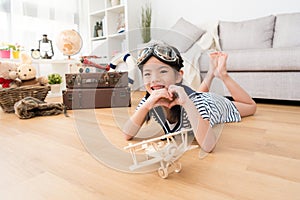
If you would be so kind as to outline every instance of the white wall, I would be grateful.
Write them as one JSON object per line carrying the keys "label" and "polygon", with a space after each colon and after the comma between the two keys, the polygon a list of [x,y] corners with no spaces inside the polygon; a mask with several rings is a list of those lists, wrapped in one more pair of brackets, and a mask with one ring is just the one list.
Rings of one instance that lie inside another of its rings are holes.
{"label": "white wall", "polygon": [[256,18],[274,14],[289,12],[300,12],[300,0],[150,0],[152,7],[153,19],[152,27],[167,28],[171,27],[180,17],[182,17],[191,22],[197,25],[200,25],[212,21],[219,20],[236,21]]}

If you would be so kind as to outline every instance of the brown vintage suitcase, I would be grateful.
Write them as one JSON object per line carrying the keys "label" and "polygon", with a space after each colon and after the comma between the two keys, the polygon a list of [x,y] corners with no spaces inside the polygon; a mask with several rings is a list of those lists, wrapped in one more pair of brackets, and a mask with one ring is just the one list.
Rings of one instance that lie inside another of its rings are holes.
{"label": "brown vintage suitcase", "polygon": [[70,89],[79,88],[103,88],[124,87],[128,87],[128,72],[100,72],[98,73],[77,73],[65,74],[66,86],[66,87]]}
{"label": "brown vintage suitcase", "polygon": [[68,89],[63,91],[63,102],[68,110],[77,109],[87,109],[100,108],[123,107],[127,107],[131,106],[131,99],[130,90],[129,86],[124,88],[109,88],[87,89],[89,88],[81,89]]}

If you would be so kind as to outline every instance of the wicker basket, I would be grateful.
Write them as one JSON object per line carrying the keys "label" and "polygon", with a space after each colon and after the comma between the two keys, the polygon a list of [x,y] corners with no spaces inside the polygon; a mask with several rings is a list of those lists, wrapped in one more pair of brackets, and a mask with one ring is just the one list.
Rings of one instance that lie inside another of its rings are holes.
{"label": "wicker basket", "polygon": [[43,101],[46,97],[48,93],[51,88],[50,86],[23,86],[15,88],[0,89],[0,106],[4,112],[14,112],[14,104],[20,100],[26,97],[34,97],[38,99]]}

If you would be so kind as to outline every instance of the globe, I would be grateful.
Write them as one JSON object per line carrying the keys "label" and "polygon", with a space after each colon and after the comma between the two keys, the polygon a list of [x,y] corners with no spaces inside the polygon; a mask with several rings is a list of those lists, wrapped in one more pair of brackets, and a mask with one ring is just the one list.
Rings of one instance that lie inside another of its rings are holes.
{"label": "globe", "polygon": [[56,40],[56,44],[58,48],[62,53],[70,58],[70,56],[77,54],[80,50],[82,46],[82,39],[79,33],[76,31],[72,29],[73,30],[65,30],[59,33]]}

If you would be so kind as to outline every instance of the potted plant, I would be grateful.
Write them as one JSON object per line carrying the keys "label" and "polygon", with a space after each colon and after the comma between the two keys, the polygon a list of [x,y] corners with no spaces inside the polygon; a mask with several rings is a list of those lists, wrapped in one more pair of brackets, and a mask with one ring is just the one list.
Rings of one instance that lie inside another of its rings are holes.
{"label": "potted plant", "polygon": [[151,39],[151,28],[150,30],[151,24],[152,11],[151,4],[149,3],[142,7],[141,16],[141,31],[142,35],[143,43],[146,43],[150,41]]}
{"label": "potted plant", "polygon": [[51,92],[54,93],[59,93],[61,89],[62,77],[61,75],[57,73],[52,73],[54,74],[49,74],[48,77],[48,83],[50,84],[51,88]]}
{"label": "potted plant", "polygon": [[15,45],[10,44],[9,46],[12,51],[12,55],[14,59],[18,59],[20,54],[20,51],[24,49],[23,48],[20,44],[16,43]]}
{"label": "potted plant", "polygon": [[10,52],[12,52],[12,58],[17,59],[19,58],[19,54],[22,49],[24,48],[20,46],[22,45],[20,45],[16,43],[17,44],[2,43],[0,46],[0,57],[3,58],[11,58],[10,56]]}
{"label": "potted plant", "polygon": [[10,58],[10,48],[8,44],[2,43],[0,46],[0,58]]}

